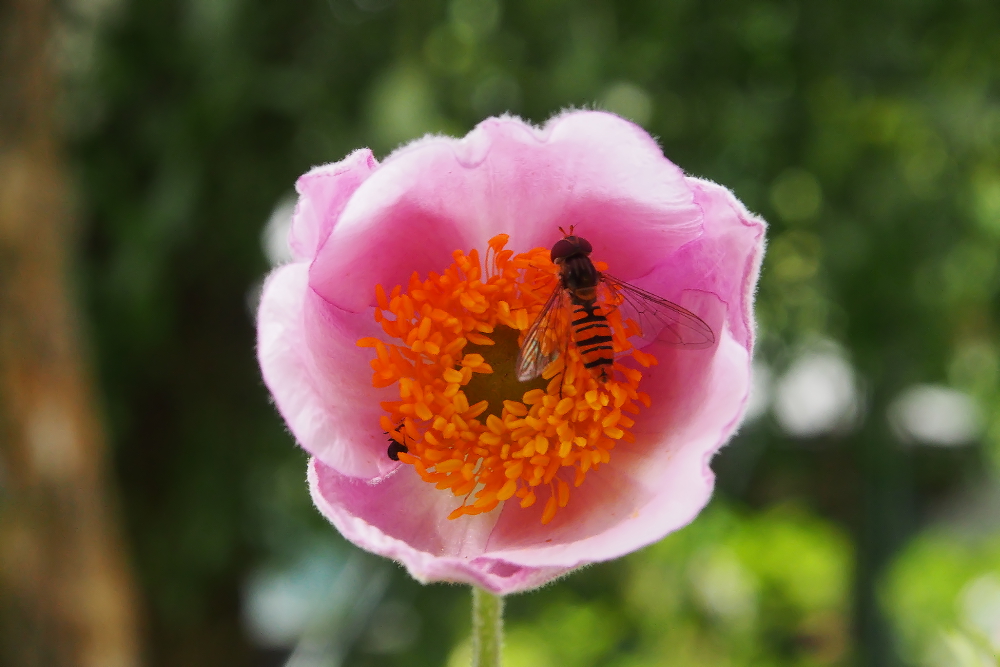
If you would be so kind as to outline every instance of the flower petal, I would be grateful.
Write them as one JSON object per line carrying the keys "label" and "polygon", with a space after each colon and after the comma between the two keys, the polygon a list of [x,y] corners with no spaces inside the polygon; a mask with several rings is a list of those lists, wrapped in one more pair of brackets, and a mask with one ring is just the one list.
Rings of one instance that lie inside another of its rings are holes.
{"label": "flower petal", "polygon": [[503,594],[538,586],[539,569],[546,571],[543,581],[583,564],[614,558],[656,541],[692,520],[709,499],[715,480],[707,462],[737,427],[749,390],[749,353],[726,332],[722,337],[717,354],[707,350],[678,356],[679,364],[649,381],[678,385],[676,378],[700,374],[704,381],[693,389],[698,410],[684,415],[670,414],[660,419],[673,423],[669,430],[661,424],[649,424],[644,434],[636,423],[637,443],[619,443],[614,452],[614,463],[587,477],[586,485],[573,490],[573,501],[548,525],[540,524],[542,501],[525,511],[512,502],[501,510],[451,521],[445,518],[456,503],[455,497],[423,482],[409,467],[402,467],[387,477],[367,483],[344,476],[315,459],[310,470],[311,491],[318,507],[346,537],[362,547],[404,563],[417,579],[472,582]]}
{"label": "flower petal", "polygon": [[258,357],[265,383],[273,395],[277,407],[301,446],[344,474],[368,478],[383,474],[396,465],[386,456],[387,436],[378,429],[381,400],[390,400],[393,395],[390,391],[372,388],[370,367],[355,342],[361,337],[375,335],[379,331],[370,313],[352,314],[329,305],[308,288],[308,266],[301,261],[280,268],[270,275],[264,287],[258,317]]}
{"label": "flower petal", "polygon": [[728,189],[708,181],[688,177],[687,181],[704,216],[704,232],[701,237],[680,249],[666,261],[661,262],[651,273],[636,281],[636,285],[670,299],[676,299],[678,287],[692,291],[696,290],[715,295],[728,305],[726,323],[735,338],[743,345],[752,349],[753,341],[753,298],[764,250],[765,223],[759,218],[749,213]]}
{"label": "flower petal", "polygon": [[540,526],[535,515],[506,507],[487,547],[489,555],[522,565],[574,568],[582,564],[615,558],[653,542],[689,523],[709,500],[714,484],[714,476],[708,464],[712,456],[730,437],[742,416],[750,385],[750,353],[724,331],[717,349],[677,354],[677,364],[654,366],[644,384],[683,385],[678,379],[701,374],[700,386],[687,386],[694,398],[687,405],[697,404],[691,412],[675,404],[653,421],[636,419],[636,443],[620,442],[613,452],[613,462],[588,476],[585,485],[573,490],[573,499],[548,526]]}
{"label": "flower petal", "polygon": [[484,554],[483,548],[497,518],[497,511],[450,522],[445,517],[456,500],[453,495],[436,490],[422,481],[409,467],[403,467],[382,479],[366,482],[341,474],[314,458],[309,467],[308,478],[314,503],[348,540],[367,550],[403,563],[413,577],[423,582],[444,581],[474,584],[498,594],[505,594],[537,587],[563,574],[567,568],[555,567],[524,567]]}
{"label": "flower petal", "polygon": [[356,191],[311,267],[310,285],[333,304],[355,312],[371,304],[371,286],[404,284],[414,270],[423,275],[449,265],[454,248],[485,248],[487,240],[499,232],[511,234],[511,249],[521,251],[540,246],[549,247],[560,237],[558,226],[576,225],[594,246],[596,256],[625,268],[622,279],[643,275],[678,248],[700,236],[702,216],[681,170],[664,158],[658,146],[640,128],[616,116],[600,112],[575,112],[556,117],[540,131],[512,117],[486,120],[462,140],[434,137],[415,142],[391,155]]}
{"label": "flower petal", "polygon": [[289,238],[289,245],[296,260],[311,260],[328,237],[348,200],[360,184],[374,171],[378,164],[370,149],[358,149],[339,162],[314,168],[299,178],[295,184],[299,199],[294,212]]}

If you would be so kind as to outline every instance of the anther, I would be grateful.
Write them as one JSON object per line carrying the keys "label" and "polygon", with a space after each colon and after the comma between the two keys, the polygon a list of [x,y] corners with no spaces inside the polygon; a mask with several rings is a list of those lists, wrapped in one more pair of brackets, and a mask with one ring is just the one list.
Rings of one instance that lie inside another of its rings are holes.
{"label": "anther", "polygon": [[[558,284],[558,270],[542,247],[520,255],[505,249],[506,235],[491,239],[484,272],[478,251],[453,253],[455,262],[439,274],[411,275],[406,288],[375,286],[375,319],[386,336],[360,338],[358,347],[372,349],[373,387],[398,386],[398,400],[380,403],[385,412],[378,423],[390,435],[388,458],[410,466],[425,481],[461,500],[447,518],[456,519],[491,511],[513,497],[525,509],[543,499],[542,522],[547,524],[571,501],[570,486],[581,487],[588,473],[611,460],[610,450],[618,439],[633,441],[631,416],[651,404],[650,397],[636,389],[643,373],[630,367],[605,383],[597,383],[569,342],[543,373],[538,387],[515,381],[505,385],[500,379],[512,376],[518,343]],[[616,354],[633,356],[641,369],[657,363],[653,356],[630,348],[628,334],[636,325],[613,311],[608,318]]]}

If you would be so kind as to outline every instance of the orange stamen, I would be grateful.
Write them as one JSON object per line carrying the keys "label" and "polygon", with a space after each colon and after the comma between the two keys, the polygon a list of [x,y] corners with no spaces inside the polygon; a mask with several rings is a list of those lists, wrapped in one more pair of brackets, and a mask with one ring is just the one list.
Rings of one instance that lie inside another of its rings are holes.
{"label": "orange stamen", "polygon": [[453,253],[454,262],[439,275],[432,273],[425,280],[413,273],[406,286],[395,286],[388,294],[382,285],[375,285],[375,318],[391,342],[370,338],[359,339],[357,346],[372,349],[373,387],[398,386],[399,400],[382,402],[381,427],[397,442],[404,440],[408,451],[399,453],[400,462],[411,465],[422,479],[465,499],[447,518],[490,512],[507,499],[518,498],[521,509],[531,507],[543,494],[542,524],[549,523],[570,501],[570,491],[584,482],[587,473],[610,461],[610,453],[618,440],[634,441],[631,416],[651,405],[649,396],[637,390],[643,371],[620,364],[621,355],[633,357],[643,369],[655,364],[655,356],[633,349],[627,337],[637,326],[612,309],[608,317],[620,359],[614,364],[615,378],[601,385],[584,367],[577,350],[570,344],[544,371],[545,389],[517,382],[509,395],[491,405],[468,386],[474,375],[498,375],[497,386],[513,372],[515,358],[498,357],[505,328],[522,338],[554,289],[559,289],[558,268],[549,260],[549,251],[541,247],[518,255],[506,249],[507,235],[498,235],[489,241],[485,274],[477,251]]}

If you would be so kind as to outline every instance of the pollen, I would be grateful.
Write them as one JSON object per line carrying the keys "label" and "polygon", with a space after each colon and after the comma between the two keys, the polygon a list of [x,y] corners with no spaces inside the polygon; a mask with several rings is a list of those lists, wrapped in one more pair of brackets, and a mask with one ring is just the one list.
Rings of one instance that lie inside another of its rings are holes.
{"label": "pollen", "polygon": [[613,378],[601,384],[587,371],[576,348],[570,343],[533,383],[518,382],[514,370],[520,343],[554,289],[560,289],[559,270],[543,247],[519,255],[506,248],[508,235],[499,235],[490,240],[483,263],[477,250],[453,252],[453,264],[424,278],[414,272],[406,286],[398,285],[389,290],[376,284],[374,316],[386,337],[360,339],[356,345],[372,350],[373,387],[398,387],[398,400],[383,402],[380,428],[405,449],[397,454],[401,464],[408,465],[426,482],[457,497],[449,519],[489,512],[511,499],[525,510],[537,504],[541,508],[540,521],[546,525],[571,502],[572,489],[583,485],[587,475],[610,463],[617,442],[633,442],[633,417],[652,402],[639,388],[643,370],[657,362],[653,355],[634,349],[626,336],[637,327],[612,308],[609,317],[616,357]]}

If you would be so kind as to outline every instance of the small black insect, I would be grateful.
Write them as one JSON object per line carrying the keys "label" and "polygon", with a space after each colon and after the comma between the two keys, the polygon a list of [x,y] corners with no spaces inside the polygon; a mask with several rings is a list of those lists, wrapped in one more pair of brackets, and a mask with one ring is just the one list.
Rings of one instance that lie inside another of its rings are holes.
{"label": "small black insect", "polygon": [[392,440],[388,448],[387,454],[390,459],[398,462],[400,453],[408,453],[408,448],[404,445],[393,440]]}
{"label": "small black insect", "polygon": [[[408,453],[408,449],[406,445],[398,442],[394,439],[390,437],[389,440],[389,444],[387,452],[388,458],[394,461],[399,461],[399,453]],[[405,433],[401,435],[405,442]]]}

